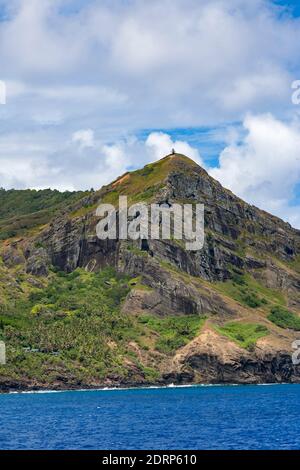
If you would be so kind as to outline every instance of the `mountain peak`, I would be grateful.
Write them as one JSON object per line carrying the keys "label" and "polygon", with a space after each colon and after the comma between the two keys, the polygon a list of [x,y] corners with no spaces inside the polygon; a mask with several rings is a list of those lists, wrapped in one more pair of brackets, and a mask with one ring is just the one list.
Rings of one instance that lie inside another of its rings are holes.
{"label": "mountain peak", "polygon": [[199,168],[199,166],[195,161],[183,154],[182,154],[176,152],[169,154],[162,158],[156,162],[153,163],[154,166],[157,163],[166,163],[172,166],[183,165],[192,167],[197,168],[195,167]]}
{"label": "mountain peak", "polygon": [[[160,159],[146,165],[142,168],[131,172],[127,172],[118,178],[109,185],[105,187],[105,200],[112,201],[117,197],[117,194],[125,194],[136,199],[148,199],[153,197],[165,184],[170,175],[176,173],[188,176],[195,174],[200,174],[204,173],[208,176],[205,170],[200,167],[197,163],[185,155],[177,153],[172,153]],[[103,188],[99,191],[103,193]]]}

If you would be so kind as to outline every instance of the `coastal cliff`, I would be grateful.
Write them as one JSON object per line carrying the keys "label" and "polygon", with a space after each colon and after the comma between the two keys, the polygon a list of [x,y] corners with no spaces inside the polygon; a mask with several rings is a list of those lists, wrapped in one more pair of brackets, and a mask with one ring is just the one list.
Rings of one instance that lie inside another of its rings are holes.
{"label": "coastal cliff", "polygon": [[[20,191],[0,193],[2,208],[0,215],[0,339],[6,342],[7,364],[0,367],[0,387],[1,391],[35,389],[59,389],[160,384],[215,383],[265,383],[300,382],[300,366],[292,363],[293,342],[300,338],[300,232],[278,218],[246,203],[226,189],[193,161],[183,155],[173,154],[140,170],[125,174],[100,190],[81,193],[26,192],[27,205],[21,202],[17,213],[11,210],[11,200],[19,198]],[[100,203],[118,204],[119,195],[126,195],[130,204],[142,202],[164,205],[202,203],[205,208],[205,240],[202,250],[186,251],[185,240],[100,240],[96,234],[96,209]]]}

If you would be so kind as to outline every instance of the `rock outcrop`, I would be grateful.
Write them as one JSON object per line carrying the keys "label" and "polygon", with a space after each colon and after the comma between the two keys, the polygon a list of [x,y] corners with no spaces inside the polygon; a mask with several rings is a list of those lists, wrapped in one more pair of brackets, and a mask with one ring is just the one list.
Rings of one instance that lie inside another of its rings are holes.
{"label": "rock outcrop", "polygon": [[[296,332],[275,326],[269,322],[267,313],[272,305],[272,291],[279,293],[293,314],[300,316],[300,277],[299,270],[300,248],[300,232],[281,220],[241,200],[208,175],[206,171],[184,156],[175,154],[136,172],[128,173],[111,184],[73,204],[63,213],[59,214],[37,234],[25,240],[21,239],[7,245],[2,251],[3,262],[8,269],[23,263],[27,273],[36,276],[47,276],[51,267],[69,273],[80,267],[90,272],[96,272],[110,265],[121,273],[138,278],[143,288],[132,288],[122,307],[123,311],[133,315],[145,313],[163,317],[170,315],[197,315],[207,318],[208,323],[198,336],[170,357],[157,358],[157,367],[161,372],[159,383],[177,382],[230,383],[293,382],[300,381],[300,368],[292,363],[292,342],[300,335]],[[188,203],[202,203],[205,207],[205,241],[203,249],[196,251],[186,251],[184,241],[170,240],[99,240],[96,234],[97,219],[95,212],[98,202],[118,202],[118,195],[127,195],[131,202],[145,201],[159,204]],[[266,324],[270,332],[268,336],[257,341],[251,350],[245,349],[213,328],[213,324],[222,325],[233,320]],[[262,304],[255,307],[244,304],[235,293],[236,285],[231,291],[225,292],[222,286],[240,276],[246,275],[260,286],[257,296],[263,296],[264,288],[268,292],[267,307]],[[119,379],[115,378],[110,381],[116,384]]]}

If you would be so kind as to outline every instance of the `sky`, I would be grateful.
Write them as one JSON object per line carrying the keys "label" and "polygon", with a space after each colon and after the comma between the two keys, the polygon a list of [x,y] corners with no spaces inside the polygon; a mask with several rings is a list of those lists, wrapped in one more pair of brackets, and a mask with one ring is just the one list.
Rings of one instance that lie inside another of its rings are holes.
{"label": "sky", "polygon": [[6,104],[0,104],[0,186],[7,188],[56,188],[60,190],[99,188],[128,170],[138,168],[169,153],[172,148],[193,158],[226,187],[245,200],[279,216],[300,229],[300,106],[292,102],[292,83],[300,78],[300,2],[275,0],[134,0],[0,0],[0,80],[6,84]]}

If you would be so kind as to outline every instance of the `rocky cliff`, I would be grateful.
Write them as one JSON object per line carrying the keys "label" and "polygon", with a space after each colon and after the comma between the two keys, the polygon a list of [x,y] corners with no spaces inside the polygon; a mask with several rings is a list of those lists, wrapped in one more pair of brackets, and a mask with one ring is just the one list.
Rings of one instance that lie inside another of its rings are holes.
{"label": "rocky cliff", "polygon": [[[108,385],[163,383],[231,383],[300,382],[300,367],[292,364],[293,342],[300,337],[300,232],[281,220],[244,202],[211,178],[206,171],[185,156],[174,154],[132,173],[127,173],[98,191],[84,194],[55,211],[47,223],[31,227],[27,233],[4,239],[1,245],[1,284],[5,299],[2,303],[3,339],[7,341],[13,367],[8,364],[0,369],[2,388],[60,388]],[[144,202],[171,206],[175,203],[202,203],[205,207],[205,240],[203,250],[187,251],[183,240],[100,240],[96,235],[96,208],[101,203],[117,204],[120,195],[128,195],[129,203]],[[83,329],[92,319],[104,321],[108,290],[113,295],[113,282],[123,285],[124,293],[114,307],[118,312],[114,329],[119,333],[98,334],[102,345],[101,372],[97,372],[96,357],[86,355],[86,350],[81,344],[53,345],[49,339],[48,348],[39,346],[38,338],[26,334],[22,340],[22,322],[26,319],[25,329],[55,327],[58,332],[65,331],[69,322],[72,329],[80,317]],[[73,311],[69,304],[73,286],[78,278],[92,282],[109,269],[113,269],[115,279],[101,280],[101,295],[93,294],[94,309],[92,313],[76,298]],[[59,276],[69,281],[70,296],[64,292],[54,298],[48,292]],[[36,376],[27,363],[36,360],[42,373]],[[66,352],[77,348],[84,350],[84,359],[76,352],[72,360]],[[19,308],[16,316],[11,296],[27,307]],[[18,373],[17,355],[26,356],[22,361],[22,374]],[[55,359],[55,366],[49,366],[49,354]],[[78,374],[83,362],[87,373]],[[105,360],[105,350],[111,362]],[[64,309],[61,299],[66,297]]]}

